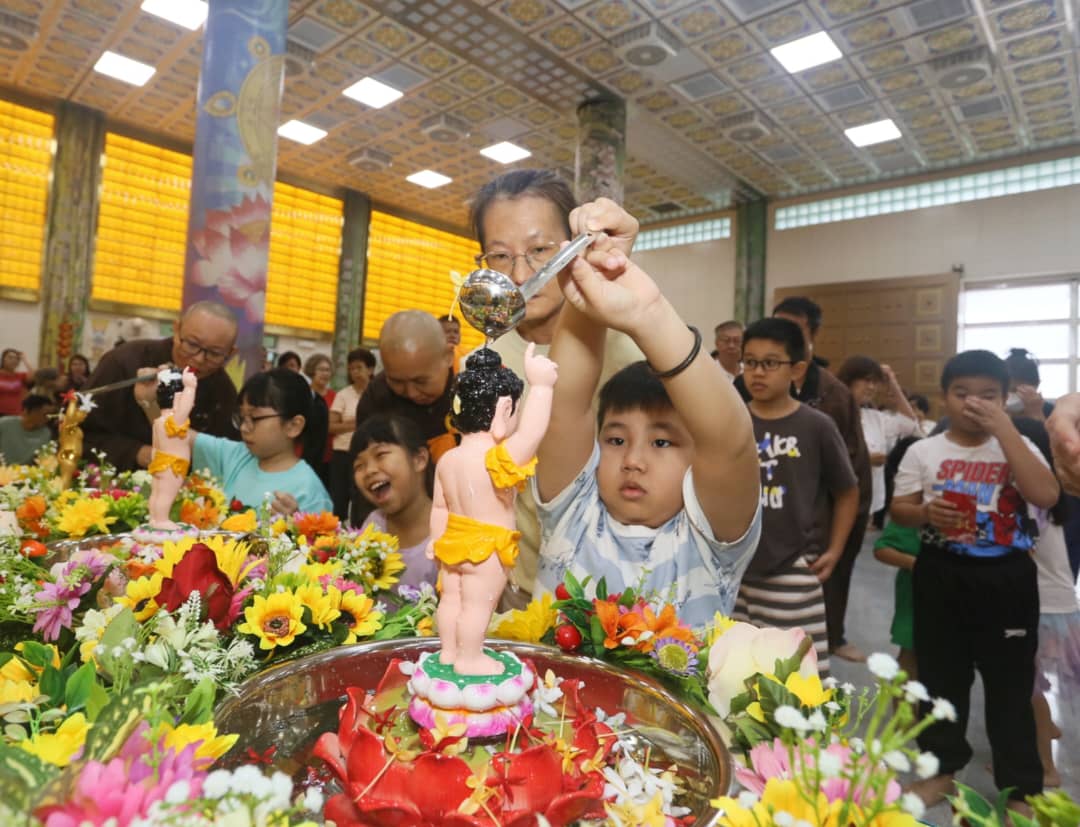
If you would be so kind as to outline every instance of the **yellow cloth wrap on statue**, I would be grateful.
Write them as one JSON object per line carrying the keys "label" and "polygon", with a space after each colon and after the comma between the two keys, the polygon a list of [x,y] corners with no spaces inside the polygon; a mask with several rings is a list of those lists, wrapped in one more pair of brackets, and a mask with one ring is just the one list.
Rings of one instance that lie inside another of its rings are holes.
{"label": "yellow cloth wrap on statue", "polygon": [[527,479],[534,475],[537,461],[535,457],[523,466],[517,464],[511,457],[504,443],[500,443],[485,453],[485,466],[495,487],[501,489],[516,488],[519,492],[523,489]]}
{"label": "yellow cloth wrap on statue", "polygon": [[161,471],[170,470],[178,477],[184,477],[187,473],[190,464],[189,460],[175,456],[163,451],[157,451],[154,454],[147,470],[151,475]]}
{"label": "yellow cloth wrap on statue", "polygon": [[465,563],[480,564],[493,554],[497,554],[503,565],[509,568],[515,564],[518,554],[519,531],[489,524],[450,512],[445,532],[434,544],[435,558],[446,565],[453,566]]}
{"label": "yellow cloth wrap on statue", "polygon": [[170,437],[174,437],[185,438],[188,433],[190,422],[186,421],[181,425],[177,425],[171,414],[164,420],[164,427],[166,434]]}

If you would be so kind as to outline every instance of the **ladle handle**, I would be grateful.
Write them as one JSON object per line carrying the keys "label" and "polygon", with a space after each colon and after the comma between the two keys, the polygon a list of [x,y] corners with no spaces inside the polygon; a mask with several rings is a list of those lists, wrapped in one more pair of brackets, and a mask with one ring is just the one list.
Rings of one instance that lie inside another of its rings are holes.
{"label": "ladle handle", "polygon": [[583,233],[577,237],[567,246],[558,251],[535,275],[521,286],[520,291],[523,298],[527,301],[537,294],[554,277],[593,241],[593,235],[589,233]]}

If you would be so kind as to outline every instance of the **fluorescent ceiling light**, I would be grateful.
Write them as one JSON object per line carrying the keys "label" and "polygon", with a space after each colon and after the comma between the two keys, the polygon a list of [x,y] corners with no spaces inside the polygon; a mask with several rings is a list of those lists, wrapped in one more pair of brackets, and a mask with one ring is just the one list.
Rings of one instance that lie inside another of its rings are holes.
{"label": "fluorescent ceiling light", "polygon": [[451,182],[451,178],[431,170],[423,170],[408,176],[406,180],[412,183],[431,189],[440,187]]}
{"label": "fluorescent ceiling light", "polygon": [[857,148],[895,140],[901,137],[901,132],[891,119],[885,119],[844,130],[846,136]]}
{"label": "fluorescent ceiling light", "polygon": [[480,150],[481,154],[500,163],[507,164],[515,162],[531,156],[531,152],[510,142],[505,141],[494,145],[489,146]]}
{"label": "fluorescent ceiling light", "polygon": [[402,92],[371,77],[366,77],[344,90],[342,94],[375,109],[382,108],[402,97]]}
{"label": "fluorescent ceiling light", "polygon": [[164,19],[190,30],[197,30],[205,21],[208,14],[208,3],[203,0],[142,0],[141,9],[146,12]]}
{"label": "fluorescent ceiling light", "polygon": [[328,133],[326,131],[294,119],[280,126],[277,131],[280,136],[305,145],[311,145],[325,137]]}
{"label": "fluorescent ceiling light", "polygon": [[155,74],[156,68],[110,51],[105,51],[94,66],[95,71],[136,86],[142,86]]}
{"label": "fluorescent ceiling light", "polygon": [[821,32],[801,38],[771,49],[771,53],[789,73],[794,74],[841,58],[842,54],[826,31]]}

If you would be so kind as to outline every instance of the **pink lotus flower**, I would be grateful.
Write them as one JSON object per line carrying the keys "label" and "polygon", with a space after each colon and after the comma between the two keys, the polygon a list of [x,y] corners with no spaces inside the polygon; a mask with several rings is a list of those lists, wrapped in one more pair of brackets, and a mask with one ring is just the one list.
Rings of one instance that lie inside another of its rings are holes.
{"label": "pink lotus flower", "polygon": [[250,322],[260,322],[264,315],[267,272],[267,255],[271,215],[270,205],[260,194],[253,198],[245,196],[240,204],[227,211],[211,210],[205,214],[205,227],[192,233],[192,241],[200,258],[193,266],[193,280],[201,286],[216,287],[225,303],[243,310]]}
{"label": "pink lotus flower", "polygon": [[[722,720],[728,716],[732,699],[746,690],[745,680],[758,673],[772,673],[776,661],[793,657],[806,634],[800,629],[759,628],[745,622],[735,622],[716,638],[709,650],[708,673],[709,700]],[[818,674],[816,651],[811,647],[800,663],[799,674],[807,678]]]}

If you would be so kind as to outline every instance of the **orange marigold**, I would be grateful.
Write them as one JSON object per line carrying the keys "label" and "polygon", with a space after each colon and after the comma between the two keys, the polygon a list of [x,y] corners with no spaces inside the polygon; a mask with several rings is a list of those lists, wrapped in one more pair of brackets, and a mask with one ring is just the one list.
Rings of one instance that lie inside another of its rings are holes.
{"label": "orange marigold", "polygon": [[613,649],[623,644],[623,640],[628,638],[636,642],[641,633],[646,631],[646,625],[641,615],[633,611],[625,611],[616,603],[611,600],[594,600],[596,614],[605,633],[604,648]]}
{"label": "orange marigold", "polygon": [[313,512],[307,513],[298,513],[293,520],[297,532],[311,541],[317,536],[335,533],[340,525],[339,518],[332,513],[326,511],[318,513]]}
{"label": "orange marigold", "polygon": [[215,528],[219,521],[219,512],[211,502],[188,501],[183,502],[180,511],[180,521],[194,526],[200,529],[208,529]]}

